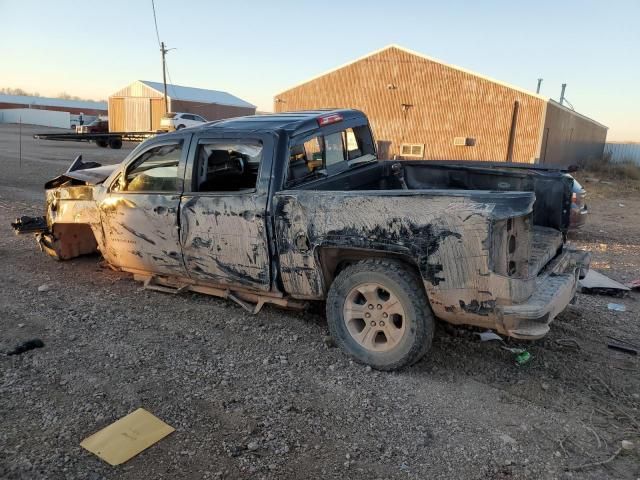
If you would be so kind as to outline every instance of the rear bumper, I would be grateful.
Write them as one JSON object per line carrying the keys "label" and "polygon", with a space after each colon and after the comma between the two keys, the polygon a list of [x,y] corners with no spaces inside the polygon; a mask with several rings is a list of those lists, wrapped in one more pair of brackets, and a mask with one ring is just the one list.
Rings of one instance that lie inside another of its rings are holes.
{"label": "rear bumper", "polygon": [[590,254],[586,252],[567,249],[547,265],[544,272],[539,275],[536,281],[536,290],[526,302],[504,306],[498,306],[497,309],[503,332],[512,337],[531,340],[541,338],[549,331],[551,321],[571,303],[575,295],[579,278],[586,276],[590,262]]}

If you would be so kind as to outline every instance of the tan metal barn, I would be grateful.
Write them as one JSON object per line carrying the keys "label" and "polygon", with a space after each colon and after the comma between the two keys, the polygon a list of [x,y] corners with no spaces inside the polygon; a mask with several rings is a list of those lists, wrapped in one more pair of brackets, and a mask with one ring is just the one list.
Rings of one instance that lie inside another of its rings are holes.
{"label": "tan metal barn", "polygon": [[[154,131],[160,128],[160,120],[165,111],[163,88],[163,83],[138,80],[111,95],[108,100],[109,118],[109,131]],[[214,120],[254,114],[257,107],[227,92],[167,84],[168,110],[174,112],[184,112],[197,114],[209,120]]]}
{"label": "tan metal barn", "polygon": [[607,127],[545,97],[436,60],[398,46],[392,45],[293,87],[275,96],[273,109],[277,112],[324,108],[355,108],[364,111],[370,119],[381,157],[407,159],[502,161],[567,165],[575,163],[584,158],[602,156],[606,137]]}

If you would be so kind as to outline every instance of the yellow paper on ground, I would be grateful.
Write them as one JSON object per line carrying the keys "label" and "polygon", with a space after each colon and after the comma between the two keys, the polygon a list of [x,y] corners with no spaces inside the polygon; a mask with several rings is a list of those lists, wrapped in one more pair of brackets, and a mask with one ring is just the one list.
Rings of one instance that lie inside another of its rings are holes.
{"label": "yellow paper on ground", "polygon": [[83,440],[80,445],[87,450],[93,453],[111,465],[120,465],[176,430],[142,408],[140,408]]}

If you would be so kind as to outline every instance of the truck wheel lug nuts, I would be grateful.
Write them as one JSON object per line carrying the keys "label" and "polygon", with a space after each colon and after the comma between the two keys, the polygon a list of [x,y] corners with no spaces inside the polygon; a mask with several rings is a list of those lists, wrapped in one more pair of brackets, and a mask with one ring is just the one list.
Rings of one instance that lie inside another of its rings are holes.
{"label": "truck wheel lug nuts", "polygon": [[373,309],[374,308],[373,304],[369,304],[368,307],[369,309]]}
{"label": "truck wheel lug nuts", "polygon": [[380,321],[379,324],[381,327],[384,327],[385,325],[384,321]]}
{"label": "truck wheel lug nuts", "polygon": [[385,312],[382,314],[383,318],[387,318],[388,316],[389,315]]}
{"label": "truck wheel lug nuts", "polygon": [[367,312],[366,314],[365,312],[365,317],[368,318],[372,317],[371,316],[371,314]]}
{"label": "truck wheel lug nuts", "polygon": [[374,321],[372,321],[371,324],[372,327],[375,327],[376,326],[376,322]]}
{"label": "truck wheel lug nuts", "polygon": [[377,307],[378,310],[382,309],[382,305],[380,304],[378,304]]}

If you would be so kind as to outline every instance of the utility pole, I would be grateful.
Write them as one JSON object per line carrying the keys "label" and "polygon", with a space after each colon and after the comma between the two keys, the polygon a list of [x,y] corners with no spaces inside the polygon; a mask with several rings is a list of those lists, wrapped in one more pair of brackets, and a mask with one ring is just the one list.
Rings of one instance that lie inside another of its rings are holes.
{"label": "utility pole", "polygon": [[161,42],[162,65],[163,71],[164,96],[165,113],[169,112],[168,111],[167,85],[166,78],[166,63],[165,58],[166,54],[169,50],[165,48],[165,46],[164,42]]}
{"label": "utility pole", "polygon": [[565,99],[565,91],[567,84],[565,83],[562,84],[560,99],[560,105],[562,105]]}
{"label": "utility pole", "polygon": [[536,90],[536,94],[539,94],[541,89],[541,85],[543,81],[543,79],[542,78],[538,78],[537,88]]}

